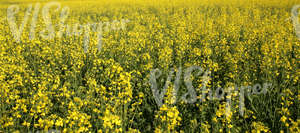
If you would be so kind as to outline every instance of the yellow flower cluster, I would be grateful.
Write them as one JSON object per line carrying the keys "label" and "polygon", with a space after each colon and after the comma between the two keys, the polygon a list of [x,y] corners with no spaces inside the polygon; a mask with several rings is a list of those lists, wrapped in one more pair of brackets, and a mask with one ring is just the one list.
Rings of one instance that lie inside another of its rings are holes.
{"label": "yellow flower cluster", "polygon": [[[61,30],[60,37],[47,38],[37,35],[42,33],[45,37],[48,26],[44,20],[43,7],[49,2],[38,0],[13,0],[13,2],[5,1],[0,1],[0,132],[26,132],[51,131],[55,130],[67,133],[72,132],[130,132],[134,133],[145,132],[285,132],[300,133],[299,104],[300,97],[299,82],[299,75],[300,43],[295,33],[295,23],[290,20],[291,10],[296,4],[300,4],[300,0],[148,0],[76,0],[72,1],[56,0],[62,6],[50,8],[47,20],[51,20],[54,32]],[[159,69],[161,73],[156,81],[158,94],[164,94],[162,100],[162,106],[157,105],[149,81],[153,69]],[[191,82],[184,81],[184,71],[180,74],[179,70],[185,70],[191,66],[198,66],[210,72],[208,83],[204,84],[203,75],[193,71],[190,76]],[[61,19],[63,7],[69,7],[69,14],[65,21],[65,25],[71,25],[76,34],[68,34],[69,27],[59,27]],[[84,32],[78,32],[87,25],[103,22],[101,36],[94,32],[92,26]],[[117,28],[109,22],[121,22],[129,19],[121,28]],[[184,94],[187,100],[196,96],[192,103],[186,103],[181,98]],[[264,83],[273,84],[267,89],[263,88]],[[192,86],[196,92],[192,95],[189,91]],[[174,75],[167,81],[170,70]],[[15,35],[20,35],[20,40],[15,40]],[[89,47],[83,46],[88,39]],[[233,90],[217,89],[232,87]],[[29,37],[33,33],[37,34],[34,38]],[[101,51],[97,48],[101,41]],[[166,93],[160,93],[166,88]],[[12,19],[17,22],[11,24]],[[35,30],[30,29],[33,25]]]}

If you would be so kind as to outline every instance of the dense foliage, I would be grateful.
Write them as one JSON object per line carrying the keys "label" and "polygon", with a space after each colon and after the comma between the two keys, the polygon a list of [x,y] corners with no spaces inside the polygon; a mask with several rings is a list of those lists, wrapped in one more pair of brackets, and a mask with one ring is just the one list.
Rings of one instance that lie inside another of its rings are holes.
{"label": "dense foliage", "polygon": [[[70,7],[70,12],[65,24],[71,25],[71,34],[64,32],[61,37],[46,39],[38,34],[46,28],[42,13],[39,13],[36,24],[36,35],[34,39],[30,39],[33,10],[37,2],[40,2],[40,11],[47,1],[38,1],[16,0],[14,1],[0,1],[0,132],[29,132],[44,131],[56,129],[65,132],[237,132],[300,132],[299,125],[299,74],[299,41],[295,33],[293,23],[290,19],[292,7],[300,2],[296,0],[191,0],[184,1],[178,0],[119,0],[69,1],[58,1],[64,7]],[[202,93],[203,80],[201,75],[192,77],[194,89],[197,94],[197,100],[193,103],[186,103],[180,99],[188,90],[182,75],[181,77],[177,97],[174,98],[175,75],[180,69],[185,70],[191,66],[199,66],[212,73],[207,84],[207,93]],[[20,42],[16,41],[7,19],[7,10],[12,4],[17,4],[20,8],[16,15],[17,27],[23,22],[28,5],[32,3],[32,10],[22,33]],[[171,70],[174,69],[174,74],[164,96],[163,105],[158,107],[149,82],[150,74],[153,69],[161,70],[161,77],[157,80],[159,88],[162,89]],[[75,24],[102,23],[103,28],[96,28],[103,33],[101,50],[97,49],[98,42],[96,32],[90,30],[88,51],[83,50],[84,32],[73,35]],[[269,83],[273,85],[264,93],[258,93],[249,88],[246,92],[244,101],[239,100],[241,86],[252,86],[258,84]],[[51,7],[51,19],[53,24],[59,24],[61,8],[57,11]],[[115,20],[119,22],[123,20],[128,20],[125,29],[117,29],[111,25]],[[204,94],[215,93],[218,87],[224,88],[224,96],[218,98]],[[230,111],[226,113],[226,101],[227,97],[231,98]],[[240,102],[244,103],[244,115],[240,113],[239,108]],[[229,95],[228,88],[232,86],[238,89]],[[55,34],[60,29],[56,25]]]}

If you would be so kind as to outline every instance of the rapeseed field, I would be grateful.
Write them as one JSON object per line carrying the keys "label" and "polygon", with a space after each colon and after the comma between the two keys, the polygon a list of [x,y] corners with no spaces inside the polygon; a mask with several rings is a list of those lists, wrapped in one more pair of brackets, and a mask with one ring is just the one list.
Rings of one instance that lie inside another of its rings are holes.
{"label": "rapeseed field", "polygon": [[191,133],[195,132],[258,133],[264,132],[285,133],[300,133],[299,93],[300,25],[298,21],[298,6],[300,0],[142,0],[59,0],[55,1],[39,0],[0,0],[0,133],[47,132],[90,132],[109,133],[128,132],[133,133],[144,132],[167,133],[184,132]]}

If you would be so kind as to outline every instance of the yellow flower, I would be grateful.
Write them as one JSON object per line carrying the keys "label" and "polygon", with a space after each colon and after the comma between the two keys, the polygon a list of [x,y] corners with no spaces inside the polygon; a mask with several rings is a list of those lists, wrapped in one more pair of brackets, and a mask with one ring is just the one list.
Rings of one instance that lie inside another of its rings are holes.
{"label": "yellow flower", "polygon": [[21,124],[24,126],[29,127],[30,125],[31,124],[25,121]]}
{"label": "yellow flower", "polygon": [[216,116],[220,117],[224,114],[220,111],[217,111],[216,114]]}
{"label": "yellow flower", "polygon": [[55,125],[59,127],[62,127],[63,126],[63,122],[61,118],[60,117],[57,121],[56,119]]}
{"label": "yellow flower", "polygon": [[280,120],[280,121],[284,122],[288,119],[284,116],[282,116]]}
{"label": "yellow flower", "polygon": [[168,113],[167,111],[167,116],[171,118],[175,117],[174,116],[174,113],[170,111]]}
{"label": "yellow flower", "polygon": [[214,116],[212,120],[215,122],[218,122],[217,118],[215,117]]}

